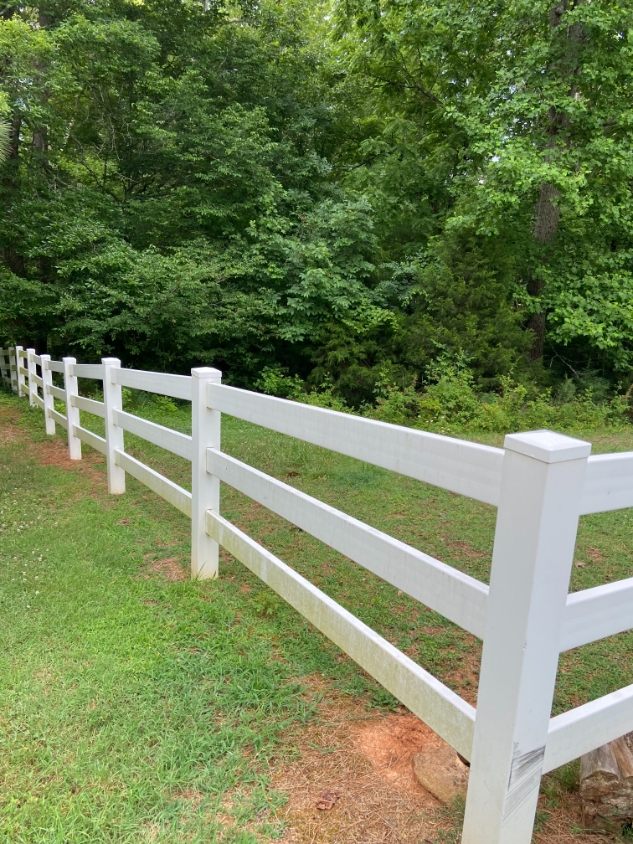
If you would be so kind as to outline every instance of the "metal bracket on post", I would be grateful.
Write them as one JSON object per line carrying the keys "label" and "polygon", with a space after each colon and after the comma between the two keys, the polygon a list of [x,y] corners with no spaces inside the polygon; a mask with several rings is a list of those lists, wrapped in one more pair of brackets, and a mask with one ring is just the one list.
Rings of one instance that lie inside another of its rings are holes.
{"label": "metal bracket on post", "polygon": [[50,411],[54,409],[54,399],[50,391],[52,384],[52,371],[47,368],[48,363],[51,355],[45,354],[40,356],[41,364],[41,374],[43,385],[42,391],[43,395],[46,435],[55,435],[55,422],[51,415]]}
{"label": "metal bracket on post", "polygon": [[35,372],[36,365],[34,360],[35,350],[33,347],[26,350],[27,356],[27,369],[29,374],[28,379],[28,389],[29,403],[32,407],[36,405],[34,397],[37,390],[37,385],[33,377],[36,373]]}
{"label": "metal bracket on post", "polygon": [[124,451],[124,430],[114,423],[114,410],[122,411],[122,393],[121,386],[113,381],[113,370],[121,367],[121,361],[116,358],[102,358],[101,362],[103,366],[103,392],[105,411],[105,429],[108,490],[109,494],[121,494],[125,492],[126,484],[125,471],[115,463],[115,450]]}
{"label": "metal bracket on post", "polygon": [[69,452],[69,456],[71,460],[76,460],[81,459],[81,441],[75,436],[74,431],[75,426],[80,426],[80,414],[79,409],[72,404],[72,395],[78,395],[78,382],[76,377],[72,373],[72,368],[76,361],[75,357],[64,357],[62,361],[64,368],[64,383],[65,393],[68,442]]}
{"label": "metal bracket on post", "polygon": [[548,431],[537,431],[507,436],[494,545],[474,735],[462,844],[527,844],[531,843],[558,664],[561,626],[566,603],[577,532],[584,475],[592,444]]}
{"label": "metal bracket on post", "polygon": [[215,368],[192,368],[192,521],[191,566],[192,578],[204,579],[217,578],[219,566],[219,544],[206,533],[205,514],[208,509],[219,513],[220,499],[220,479],[208,473],[207,468],[206,453],[208,448],[220,449],[221,429],[221,412],[207,407],[207,385],[221,383],[222,373]]}

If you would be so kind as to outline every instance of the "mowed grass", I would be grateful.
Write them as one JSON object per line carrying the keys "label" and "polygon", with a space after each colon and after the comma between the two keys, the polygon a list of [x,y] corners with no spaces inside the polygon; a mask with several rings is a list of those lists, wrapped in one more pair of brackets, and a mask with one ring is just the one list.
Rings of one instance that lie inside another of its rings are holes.
{"label": "mowed grass", "polygon": [[[44,458],[48,445],[41,412],[5,393],[0,396],[0,742],[0,842],[38,842],[253,842],[273,839],[283,833],[274,811],[284,800],[268,786],[269,769],[293,748],[288,736],[315,717],[316,694],[310,690],[310,676],[323,675],[344,694],[363,697],[369,707],[393,707],[394,699],[237,562],[223,554],[218,582],[171,582],[160,573],[189,558],[189,521],[128,476],[125,496],[107,496],[103,462],[85,445],[82,464],[60,466]],[[487,582],[496,513],[495,509],[230,418],[223,418],[223,447],[228,453]],[[474,704],[481,644],[457,627],[245,497],[223,485],[221,510],[227,517]],[[557,713],[630,683],[633,637],[628,633],[562,655],[554,705]],[[632,576],[629,510],[585,517],[581,520],[572,590]],[[128,410],[184,432],[190,429],[190,409],[128,393]],[[187,488],[191,469],[185,462],[126,433],[126,449]],[[546,777],[544,789],[553,807],[577,781],[577,764]],[[633,450],[633,431],[587,435],[595,451]],[[82,413],[82,424],[98,432],[102,421]]]}

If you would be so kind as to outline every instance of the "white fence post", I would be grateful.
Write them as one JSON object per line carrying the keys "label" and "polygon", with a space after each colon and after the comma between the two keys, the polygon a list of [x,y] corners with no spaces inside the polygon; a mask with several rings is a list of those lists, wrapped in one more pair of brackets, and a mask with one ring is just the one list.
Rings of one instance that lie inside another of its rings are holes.
{"label": "white fence post", "polygon": [[588,443],[547,431],[507,435],[492,564],[473,747],[462,844],[527,844],[531,842],[558,663],[561,625],[567,597],[574,552],[585,469],[592,446]]}
{"label": "white fence post", "polygon": [[64,368],[64,384],[66,399],[66,412],[69,455],[71,460],[76,460],[81,459],[81,441],[74,435],[74,427],[80,425],[80,413],[78,408],[72,405],[72,395],[78,395],[78,382],[76,377],[72,373],[72,367],[76,362],[75,357],[64,357],[62,361]]}
{"label": "white fence post", "polygon": [[28,388],[29,402],[30,406],[35,406],[35,402],[34,395],[37,390],[37,385],[32,377],[35,373],[36,364],[33,358],[35,354],[35,348],[30,348],[26,350],[27,354],[27,369],[29,373],[28,380]]}
{"label": "white fence post", "polygon": [[51,410],[54,409],[54,399],[49,390],[52,385],[52,371],[47,368],[47,365],[50,360],[50,354],[40,355],[41,365],[41,374],[43,385],[42,394],[43,392],[44,409],[46,432],[49,435],[55,435],[55,422],[50,413]]}
{"label": "white fence post", "polygon": [[7,366],[5,362],[5,351],[8,355],[8,350],[0,349],[0,377],[5,380],[10,377],[7,373]]}
{"label": "white fence post", "polygon": [[17,389],[19,397],[23,397],[27,391],[26,388],[24,375],[20,372],[21,360],[20,354],[23,350],[23,346],[16,346],[15,349],[16,373],[17,379]]}
{"label": "white fence post", "polygon": [[221,436],[221,412],[207,408],[207,384],[221,384],[222,373],[218,369],[204,367],[192,369],[192,519],[191,566],[192,578],[205,579],[217,577],[219,565],[219,544],[206,533],[205,514],[209,509],[219,513],[220,491],[220,479],[208,473],[206,467],[206,452],[209,447],[219,449]]}
{"label": "white fence post", "polygon": [[120,360],[116,358],[102,358],[101,362],[103,366],[103,393],[105,409],[105,429],[108,490],[110,494],[124,494],[126,484],[125,471],[115,463],[115,450],[124,451],[124,430],[114,423],[114,410],[122,410],[122,390],[120,385],[115,383],[112,378],[113,369],[120,368],[121,364]]}
{"label": "white fence post", "polygon": [[9,372],[12,391],[17,392],[18,390],[17,367],[17,351],[16,347],[9,347]]}

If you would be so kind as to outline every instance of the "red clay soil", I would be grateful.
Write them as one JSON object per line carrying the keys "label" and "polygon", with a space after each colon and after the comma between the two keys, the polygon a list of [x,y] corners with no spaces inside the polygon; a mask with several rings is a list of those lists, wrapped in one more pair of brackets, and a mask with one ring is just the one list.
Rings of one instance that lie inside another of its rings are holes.
{"label": "red clay soil", "polygon": [[[303,728],[288,738],[288,744],[297,749],[297,758],[288,763],[273,765],[271,773],[274,787],[287,794],[288,802],[276,815],[287,826],[282,841],[288,844],[434,844],[459,840],[460,814],[444,809],[418,782],[413,772],[412,756],[426,748],[442,746],[443,742],[430,728],[402,707],[400,713],[370,714],[362,701],[336,692],[320,677],[303,678],[310,687],[325,693],[320,707],[321,723]],[[533,844],[601,844],[620,840],[614,837],[582,831],[582,812],[578,792],[561,791],[549,777],[543,781],[555,799],[541,796],[539,818]],[[320,803],[332,808],[319,808]]]}
{"label": "red clay soil", "polygon": [[391,787],[414,795],[418,794],[428,798],[428,794],[415,777],[412,760],[414,755],[427,749],[438,747],[444,743],[431,729],[413,714],[390,714],[385,717],[373,720],[357,729],[356,744],[358,749],[371,763],[376,774]]}
{"label": "red clay soil", "polygon": [[[277,814],[287,828],[282,840],[286,844],[412,844],[426,840],[433,841],[437,823],[433,817],[439,804],[417,781],[413,775],[411,757],[429,742],[434,743],[440,739],[411,714],[392,714],[385,717],[368,714],[362,701],[356,701],[328,690],[320,708],[323,721],[295,733],[289,741],[298,751],[298,757],[289,763],[274,766],[271,772],[274,788],[287,794],[288,802]],[[311,683],[323,684],[321,678],[309,678]]]}

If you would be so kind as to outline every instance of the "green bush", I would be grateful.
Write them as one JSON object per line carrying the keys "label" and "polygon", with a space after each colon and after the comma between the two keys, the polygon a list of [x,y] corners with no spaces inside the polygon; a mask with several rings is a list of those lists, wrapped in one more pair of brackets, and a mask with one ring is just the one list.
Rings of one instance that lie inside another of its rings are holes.
{"label": "green bush", "polygon": [[624,426],[628,421],[628,396],[617,396],[603,403],[595,403],[591,389],[566,401],[552,397],[551,390],[539,391],[514,382],[508,377],[501,379],[501,388],[498,394],[481,395],[476,392],[472,372],[451,367],[422,391],[417,393],[412,385],[404,389],[388,387],[385,395],[379,397],[375,407],[365,409],[365,415],[392,423],[445,433],[469,431],[485,431],[494,433],[545,428],[579,428],[588,429]]}
{"label": "green bush", "polygon": [[[514,382],[510,377],[502,377],[499,393],[482,393],[477,390],[473,373],[462,360],[451,362],[440,362],[429,373],[429,382],[419,391],[414,383],[402,387],[389,383],[385,374],[381,375],[374,388],[375,402],[363,404],[359,412],[365,417],[399,425],[448,434],[462,434],[467,431],[498,433],[546,428],[557,429],[593,429],[626,426],[629,422],[629,395],[616,396],[608,400],[596,401],[591,387],[577,394],[572,383],[566,384],[554,394],[551,389],[540,390]],[[345,412],[355,412],[336,392],[334,382],[326,381],[318,388],[311,388],[297,376],[290,376],[279,367],[266,367],[256,385],[262,392],[317,406]]]}

